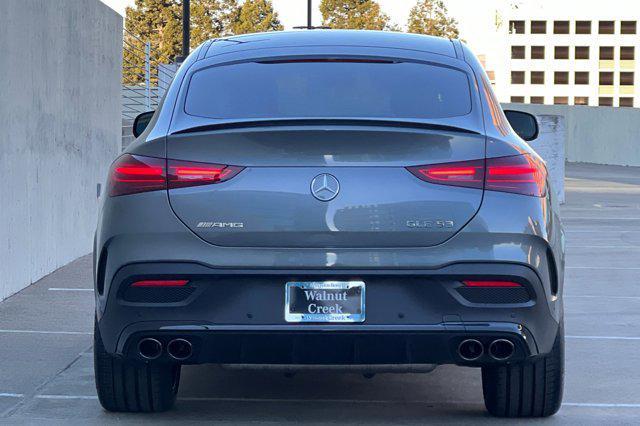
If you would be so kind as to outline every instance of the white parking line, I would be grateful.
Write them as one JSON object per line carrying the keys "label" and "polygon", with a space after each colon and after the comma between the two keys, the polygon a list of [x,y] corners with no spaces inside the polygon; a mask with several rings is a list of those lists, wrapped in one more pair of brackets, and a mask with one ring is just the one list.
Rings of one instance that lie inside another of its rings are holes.
{"label": "white parking line", "polygon": [[640,341],[640,337],[624,336],[588,336],[570,335],[566,335],[565,338],[570,339],[593,340],[623,340],[636,341]]}
{"label": "white parking line", "polygon": [[582,298],[603,299],[617,299],[640,300],[640,296],[613,296],[605,295],[601,296],[591,295],[566,295],[566,294],[562,297],[567,298]]}
{"label": "white parking line", "polygon": [[597,408],[640,408],[640,404],[618,403],[563,403],[562,406],[590,407]]}
{"label": "white parking line", "polygon": [[74,291],[87,292],[91,292],[95,291],[93,289],[85,288],[50,288],[47,290],[52,291]]}
{"label": "white parking line", "polygon": [[609,227],[605,230],[604,227],[600,227],[596,230],[592,229],[575,229],[565,228],[565,233],[596,233],[601,234],[605,231],[609,232],[630,233],[636,233],[640,232],[640,230],[625,230],[618,228]]}
{"label": "white parking line", "polygon": [[20,398],[24,397],[24,394],[12,393],[0,393],[0,397]]}
{"label": "white parking line", "polygon": [[608,245],[610,246],[604,245],[567,245],[565,249],[612,249],[629,250],[640,249],[640,246],[617,245]]}
{"label": "white parking line", "polygon": [[57,399],[68,400],[72,399],[93,400],[97,400],[98,398],[97,396],[85,395],[51,395],[45,394],[43,395],[36,395],[35,398],[40,399]]}
{"label": "white parking line", "polygon": [[560,215],[563,220],[567,219],[568,220],[613,220],[617,221],[622,220],[640,220],[640,217],[609,217],[587,216],[568,216]]}
{"label": "white parking line", "polygon": [[610,267],[588,266],[566,266],[565,269],[576,269],[597,270],[640,270],[640,267]]}
{"label": "white parking line", "polygon": [[27,330],[5,329],[0,329],[0,333],[6,333],[21,334],[19,333],[28,334],[44,334],[75,335],[91,335],[94,333],[90,332],[68,331],[55,331],[33,330]]}

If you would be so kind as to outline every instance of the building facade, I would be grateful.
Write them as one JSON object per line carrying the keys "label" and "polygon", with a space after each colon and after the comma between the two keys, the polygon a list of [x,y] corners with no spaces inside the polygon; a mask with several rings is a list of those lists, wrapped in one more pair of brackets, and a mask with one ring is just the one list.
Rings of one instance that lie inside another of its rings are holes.
{"label": "building facade", "polygon": [[496,42],[487,53],[487,69],[501,102],[626,107],[640,107],[640,92],[636,87],[639,77],[640,33],[638,6],[622,7],[625,3],[613,1],[605,11],[600,7],[595,10],[586,7],[581,11],[580,5],[590,3],[569,1],[555,4],[532,2],[516,5],[509,3],[496,11],[495,27],[497,35]]}

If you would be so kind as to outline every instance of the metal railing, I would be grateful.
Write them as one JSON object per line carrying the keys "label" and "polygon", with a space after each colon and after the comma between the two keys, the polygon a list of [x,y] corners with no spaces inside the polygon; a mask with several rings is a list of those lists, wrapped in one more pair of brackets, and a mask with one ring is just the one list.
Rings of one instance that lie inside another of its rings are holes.
{"label": "metal railing", "polygon": [[125,30],[123,34],[123,58],[122,81],[122,114],[123,120],[133,120],[139,113],[152,110],[156,108],[174,76],[177,66],[173,64],[167,64],[160,62],[158,53],[153,51],[150,42],[141,39]]}

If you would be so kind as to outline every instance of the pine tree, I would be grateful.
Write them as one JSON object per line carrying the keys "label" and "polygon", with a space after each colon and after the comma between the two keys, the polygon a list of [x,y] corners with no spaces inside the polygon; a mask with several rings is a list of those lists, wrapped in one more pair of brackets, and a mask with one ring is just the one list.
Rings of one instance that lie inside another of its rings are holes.
{"label": "pine tree", "polygon": [[[182,51],[182,3],[178,0],[136,0],[134,6],[126,9],[124,45],[124,58],[123,81],[126,85],[144,82],[145,65],[144,61],[145,43],[149,42],[151,46],[151,59],[154,65],[161,63],[171,63]],[[237,0],[191,0],[191,31],[190,44],[194,48],[208,39],[232,34],[233,29],[239,10]]]}
{"label": "pine tree", "polygon": [[321,0],[320,8],[323,18],[323,25],[338,29],[388,30],[394,28],[390,23],[390,17],[382,12],[378,3],[373,0]]}
{"label": "pine tree", "polygon": [[233,31],[233,26],[237,18],[239,11],[238,1],[234,0],[193,0],[191,7],[191,46],[196,47],[208,39],[232,35]]}
{"label": "pine tree", "polygon": [[274,11],[273,6],[270,0],[245,0],[241,7],[236,20],[233,26],[233,30],[234,34],[242,34],[258,32],[273,31],[279,31],[284,29],[279,19],[278,14]]}
{"label": "pine tree", "polygon": [[417,4],[411,9],[408,24],[408,32],[422,34],[451,38],[459,38],[459,33],[457,21],[447,15],[447,9],[442,0],[419,0]]}

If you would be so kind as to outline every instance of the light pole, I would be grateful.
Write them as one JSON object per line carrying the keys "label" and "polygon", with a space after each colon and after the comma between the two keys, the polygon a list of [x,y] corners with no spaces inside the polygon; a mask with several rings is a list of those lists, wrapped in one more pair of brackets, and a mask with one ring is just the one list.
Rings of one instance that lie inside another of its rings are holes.
{"label": "light pole", "polygon": [[313,27],[312,22],[312,0],[308,0],[308,7],[307,26],[308,28],[312,28]]}
{"label": "light pole", "polygon": [[190,47],[190,0],[183,0],[182,38],[182,55],[183,61],[189,55]]}

